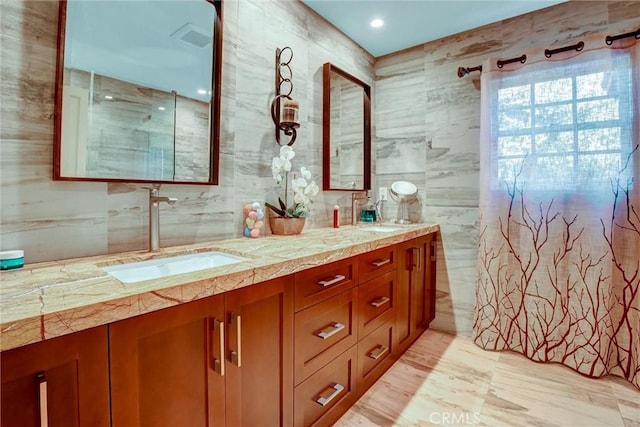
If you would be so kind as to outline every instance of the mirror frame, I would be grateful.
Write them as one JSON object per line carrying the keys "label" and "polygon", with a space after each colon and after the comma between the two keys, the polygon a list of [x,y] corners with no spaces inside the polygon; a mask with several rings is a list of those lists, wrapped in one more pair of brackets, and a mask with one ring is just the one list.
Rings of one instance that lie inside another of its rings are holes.
{"label": "mirror frame", "polygon": [[62,103],[64,71],[64,60],[67,6],[67,0],[60,0],[59,7],[57,45],[57,56],[55,90],[54,123],[53,176],[54,181],[114,182],[141,183],[156,183],[202,185],[219,185],[220,133],[221,112],[222,66],[223,38],[223,0],[203,0],[215,7],[216,15],[213,25],[213,35],[212,80],[211,84],[212,96],[210,108],[210,143],[209,181],[185,181],[115,178],[71,177],[61,176]]}
{"label": "mirror frame", "polygon": [[[323,64],[323,190],[354,191],[371,190],[371,87],[367,84],[349,73],[330,63]],[[331,185],[331,115],[331,73],[337,74],[361,87],[363,92],[363,111],[364,115],[363,138],[363,175],[363,188],[332,188]]]}

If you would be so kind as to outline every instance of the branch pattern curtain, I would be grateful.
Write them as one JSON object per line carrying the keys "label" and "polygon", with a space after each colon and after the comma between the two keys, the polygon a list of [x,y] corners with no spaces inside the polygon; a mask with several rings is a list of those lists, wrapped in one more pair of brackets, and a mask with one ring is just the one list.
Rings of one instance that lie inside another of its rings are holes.
{"label": "branch pattern curtain", "polygon": [[495,58],[484,63],[481,81],[481,173],[479,253],[477,263],[476,301],[473,326],[475,343],[484,349],[516,351],[535,361],[562,363],[583,374],[594,377],[612,374],[626,378],[640,389],[640,116],[640,42],[633,37],[618,40],[607,46],[604,34],[583,39],[585,48],[546,57],[542,49],[526,52],[527,60],[498,68]]}

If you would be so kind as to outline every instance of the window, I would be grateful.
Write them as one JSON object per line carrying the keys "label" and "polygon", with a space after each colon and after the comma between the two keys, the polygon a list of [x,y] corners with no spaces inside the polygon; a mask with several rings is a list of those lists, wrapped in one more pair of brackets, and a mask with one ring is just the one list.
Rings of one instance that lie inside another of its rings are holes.
{"label": "window", "polygon": [[494,187],[505,181],[512,183],[515,178],[528,190],[552,190],[591,191],[611,188],[611,179],[617,179],[622,170],[623,178],[630,175],[631,167],[625,168],[631,148],[632,133],[631,112],[632,89],[631,58],[627,55],[615,56],[613,65],[608,61],[592,61],[575,65],[551,64],[551,69],[540,70],[535,64],[511,77],[502,78],[500,85],[493,93],[492,134],[494,145]]}

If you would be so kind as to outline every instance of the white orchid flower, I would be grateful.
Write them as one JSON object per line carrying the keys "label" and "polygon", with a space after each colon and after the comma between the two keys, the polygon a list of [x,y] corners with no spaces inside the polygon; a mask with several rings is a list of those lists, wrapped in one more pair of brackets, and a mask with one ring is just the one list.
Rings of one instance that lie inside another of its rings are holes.
{"label": "white orchid flower", "polygon": [[292,182],[292,188],[295,193],[302,192],[303,192],[307,185],[307,181],[302,177],[291,180],[293,181]]}
{"label": "white orchid flower", "polygon": [[312,175],[311,176],[311,172],[304,166],[300,168],[300,169],[302,177],[306,179],[306,180],[310,180]]}
{"label": "white orchid flower", "polygon": [[293,159],[295,156],[295,152],[290,146],[286,145],[280,148],[280,152],[279,154],[282,159],[289,160]]}
{"label": "white orchid flower", "polygon": [[272,161],[272,165],[271,168],[274,180],[275,180],[277,184],[281,183],[283,179],[283,162],[280,158],[276,157],[274,157]]}
{"label": "white orchid flower", "polygon": [[315,181],[311,181],[304,191],[305,195],[310,196],[314,196],[318,194],[319,192],[319,188]]}

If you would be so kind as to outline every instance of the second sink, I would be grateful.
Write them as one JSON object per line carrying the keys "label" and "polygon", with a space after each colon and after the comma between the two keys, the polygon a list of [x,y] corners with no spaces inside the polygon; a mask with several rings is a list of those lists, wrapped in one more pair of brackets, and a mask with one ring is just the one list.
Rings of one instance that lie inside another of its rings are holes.
{"label": "second sink", "polygon": [[212,251],[200,253],[161,258],[125,264],[114,265],[100,268],[104,271],[124,283],[132,283],[202,270],[241,262],[247,260],[245,258],[221,252]]}

